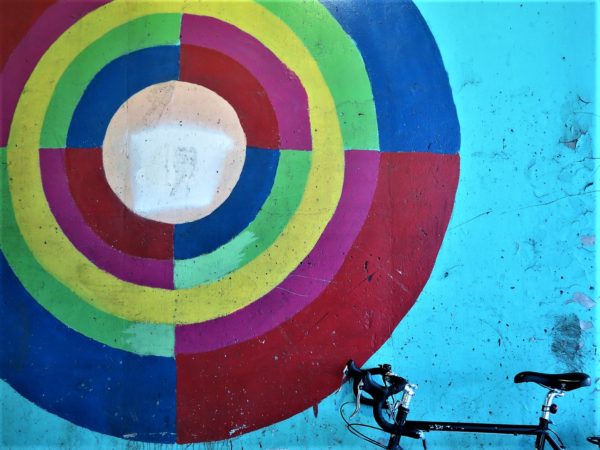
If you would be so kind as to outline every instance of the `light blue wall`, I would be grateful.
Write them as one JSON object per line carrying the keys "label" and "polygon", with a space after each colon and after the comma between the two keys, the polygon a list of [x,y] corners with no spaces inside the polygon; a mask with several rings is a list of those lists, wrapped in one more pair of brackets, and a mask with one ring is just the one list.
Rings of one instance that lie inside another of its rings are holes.
{"label": "light blue wall", "polygon": [[[449,75],[461,125],[461,176],[452,219],[430,281],[417,302],[386,345],[371,358],[371,363],[392,362],[395,371],[420,385],[412,413],[412,418],[535,423],[544,391],[535,385],[512,385],[512,377],[520,370],[553,371],[582,370],[600,378],[598,350],[598,308],[568,301],[579,292],[597,303],[595,249],[585,237],[595,236],[596,197],[599,183],[593,120],[598,115],[594,60],[597,16],[595,3],[527,3],[417,2],[438,43]],[[84,430],[35,407],[2,382],[1,434],[4,448],[83,448],[121,449],[172,448],[110,438]],[[225,442],[184,447],[213,449],[349,448],[373,448],[345,432],[337,409],[352,396],[347,388],[319,404],[318,415],[311,409],[280,424]],[[600,432],[600,383],[575,392],[560,400],[556,426],[569,448],[588,448],[583,436]],[[531,448],[530,440],[508,437],[430,434],[429,448]],[[406,441],[408,449],[422,448],[420,442]],[[368,424],[371,420],[365,409],[359,418]],[[577,143],[564,144],[579,137]]]}

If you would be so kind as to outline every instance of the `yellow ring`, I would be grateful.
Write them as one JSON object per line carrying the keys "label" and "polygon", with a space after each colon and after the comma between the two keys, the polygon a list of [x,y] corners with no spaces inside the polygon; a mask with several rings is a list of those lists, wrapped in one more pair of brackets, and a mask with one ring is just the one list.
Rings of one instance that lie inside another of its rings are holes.
{"label": "yellow ring", "polygon": [[[104,311],[131,321],[159,323],[195,323],[226,315],[243,307],[267,293],[285,278],[316,243],[339,202],[343,180],[343,145],[334,101],[315,61],[302,43],[281,20],[261,6],[252,2],[200,2],[196,1],[136,3],[125,0],[117,0],[86,16],[60,37],[43,57],[29,79],[16,109],[8,145],[8,166],[13,200],[17,222],[25,240],[42,266],[84,300]],[[227,277],[214,283],[176,291],[149,288],[122,281],[100,270],[75,249],[61,232],[45,200],[39,172],[39,141],[44,115],[57,82],[70,61],[107,30],[148,14],[183,13],[211,16],[229,22],[260,40],[299,77],[307,92],[313,139],[313,162],[306,185],[315,187],[306,191],[297,211],[280,236],[269,248],[250,263]]]}

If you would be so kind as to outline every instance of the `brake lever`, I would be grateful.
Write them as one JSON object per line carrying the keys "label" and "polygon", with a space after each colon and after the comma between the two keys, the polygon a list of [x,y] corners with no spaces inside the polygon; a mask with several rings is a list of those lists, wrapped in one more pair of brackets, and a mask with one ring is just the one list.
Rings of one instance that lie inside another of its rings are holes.
{"label": "brake lever", "polygon": [[354,411],[349,417],[349,419],[351,419],[356,415],[357,415],[360,409],[360,405],[361,405],[360,399],[362,394],[364,384],[362,379],[361,379],[357,387],[356,402],[356,406]]}
{"label": "brake lever", "polygon": [[347,366],[345,366],[342,373],[342,379],[339,388],[333,393],[335,394],[339,393],[341,390],[344,384],[348,379],[348,370]]}

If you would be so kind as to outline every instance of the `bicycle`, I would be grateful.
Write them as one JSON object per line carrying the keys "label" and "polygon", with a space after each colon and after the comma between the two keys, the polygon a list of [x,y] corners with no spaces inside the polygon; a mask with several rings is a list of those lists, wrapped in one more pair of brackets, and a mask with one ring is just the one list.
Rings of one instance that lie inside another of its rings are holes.
{"label": "bicycle", "polygon": [[587,438],[587,441],[596,446],[600,447],[600,436],[591,436]]}
{"label": "bicycle", "polygon": [[[390,435],[387,447],[357,431],[356,427],[366,425],[350,423],[343,414],[343,404],[339,411],[351,432],[387,450],[401,450],[400,441],[402,436],[422,440],[424,449],[427,449],[425,432],[450,432],[485,433],[535,436],[535,450],[544,450],[547,442],[553,450],[565,450],[565,446],[558,435],[550,429],[550,415],[557,413],[558,407],[554,402],[555,398],[563,397],[566,392],[591,385],[590,376],[584,373],[549,374],[533,372],[520,372],[514,378],[514,383],[534,382],[548,390],[542,408],[542,414],[537,425],[429,421],[417,421],[407,420],[410,404],[418,387],[393,372],[391,365],[385,364],[369,369],[359,369],[351,359],[344,368],[344,377],[353,382],[353,390],[356,396],[356,408],[350,419],[359,412],[361,404],[372,406],[375,420],[381,429]],[[393,397],[397,395],[401,397],[397,402]],[[381,383],[375,380],[376,376],[382,379]]]}

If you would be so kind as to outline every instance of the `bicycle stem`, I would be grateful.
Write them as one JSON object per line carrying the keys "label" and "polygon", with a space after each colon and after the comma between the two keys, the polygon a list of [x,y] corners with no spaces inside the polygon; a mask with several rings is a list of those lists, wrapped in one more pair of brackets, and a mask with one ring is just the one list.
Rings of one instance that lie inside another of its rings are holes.
{"label": "bicycle stem", "polygon": [[418,387],[417,385],[408,383],[404,388],[402,397],[400,403],[405,409],[409,409],[410,404],[415,394]]}

